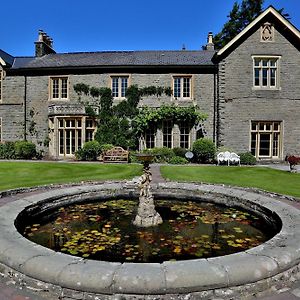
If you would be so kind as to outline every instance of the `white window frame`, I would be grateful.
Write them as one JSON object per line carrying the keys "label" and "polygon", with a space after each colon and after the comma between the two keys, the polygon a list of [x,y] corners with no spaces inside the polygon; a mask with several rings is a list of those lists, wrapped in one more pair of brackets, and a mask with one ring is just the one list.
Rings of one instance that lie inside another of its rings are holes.
{"label": "white window frame", "polygon": [[[52,100],[69,100],[69,77],[67,76],[51,76],[49,79],[49,89],[50,87],[49,94],[49,99]],[[63,80],[66,80],[67,85],[66,90],[66,96],[63,95]],[[55,93],[54,92],[54,82],[57,81],[58,79],[58,84],[57,88],[59,90]],[[55,94],[57,94],[57,98]]]}
{"label": "white window frame", "polygon": [[[111,75],[110,78],[111,82],[110,87],[111,87],[112,95],[114,99],[124,99],[125,97],[126,91],[129,86],[129,75]],[[127,81],[125,89],[124,90],[123,83],[123,79],[126,79]],[[114,80],[117,80],[117,85],[114,85]],[[115,92],[115,88],[117,89]]]}
{"label": "white window frame", "polygon": [[[279,90],[280,88],[280,64],[281,56],[259,55],[254,55],[253,57],[252,55],[253,65],[253,89],[256,90]],[[275,85],[271,85],[271,70],[275,70]],[[263,84],[263,77],[264,79],[263,72],[266,71],[267,73],[267,84]],[[256,70],[260,71],[259,72],[259,83],[257,86],[256,81]],[[263,65],[263,61],[264,61],[268,62],[266,66]],[[272,61],[275,62],[275,66],[272,66],[271,63]],[[259,64],[257,67],[256,63],[259,59]]]}
{"label": "white window frame", "polygon": [[[172,79],[173,99],[185,99],[189,100],[193,98],[193,76],[191,75],[174,75],[173,74]],[[189,83],[188,86],[189,93],[186,96],[187,90],[186,92],[186,88],[187,78]],[[177,92],[178,88],[180,90]],[[179,86],[178,84],[179,82]]]}

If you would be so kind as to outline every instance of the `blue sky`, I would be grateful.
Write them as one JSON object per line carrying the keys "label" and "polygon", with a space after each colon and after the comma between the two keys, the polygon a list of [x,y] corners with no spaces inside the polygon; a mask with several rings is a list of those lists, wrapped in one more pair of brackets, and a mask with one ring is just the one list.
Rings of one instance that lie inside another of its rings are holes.
{"label": "blue sky", "polygon": [[[1,6],[0,49],[16,56],[32,56],[34,52],[34,43],[37,39],[39,29],[43,29],[54,41],[54,49],[58,52],[70,52],[116,50],[181,50],[183,43],[188,50],[201,49],[202,45],[206,43],[207,34],[210,30],[214,33],[219,32],[226,20],[235,0],[180,0],[152,0],[148,1],[138,0],[55,0],[42,2],[34,0],[24,1],[2,1]],[[264,7],[271,5],[278,9],[283,7],[290,15],[293,24],[300,30],[300,0],[265,0]]]}

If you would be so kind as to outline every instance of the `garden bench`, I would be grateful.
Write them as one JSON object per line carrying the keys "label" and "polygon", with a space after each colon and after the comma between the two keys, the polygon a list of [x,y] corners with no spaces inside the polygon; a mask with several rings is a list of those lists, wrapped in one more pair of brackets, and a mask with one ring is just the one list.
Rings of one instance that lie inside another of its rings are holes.
{"label": "garden bench", "polygon": [[111,149],[106,151],[103,156],[103,162],[128,162],[129,152],[130,151],[125,150],[121,147],[115,147]]}
{"label": "garden bench", "polygon": [[233,152],[225,151],[226,152],[222,152],[218,153],[217,158],[217,164],[219,165],[224,162],[226,162],[228,166],[231,164],[239,164],[240,166],[240,156]]}

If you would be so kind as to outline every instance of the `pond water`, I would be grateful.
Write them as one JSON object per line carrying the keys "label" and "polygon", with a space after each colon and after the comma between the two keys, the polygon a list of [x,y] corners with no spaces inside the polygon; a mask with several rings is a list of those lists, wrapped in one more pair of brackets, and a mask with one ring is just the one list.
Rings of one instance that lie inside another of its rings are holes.
{"label": "pond water", "polygon": [[220,256],[246,250],[262,243],[274,236],[277,232],[272,225],[267,223],[264,219],[244,210],[207,203],[188,201],[166,200],[156,200],[156,209],[165,221],[157,227],[143,228],[136,227],[132,223],[136,213],[137,205],[137,200],[120,200],[112,200],[72,205],[67,207],[61,207],[49,215],[41,216],[39,220],[19,227],[19,231],[28,239],[51,249],[72,255],[90,259],[117,262],[160,262],[174,260],[182,260]]}

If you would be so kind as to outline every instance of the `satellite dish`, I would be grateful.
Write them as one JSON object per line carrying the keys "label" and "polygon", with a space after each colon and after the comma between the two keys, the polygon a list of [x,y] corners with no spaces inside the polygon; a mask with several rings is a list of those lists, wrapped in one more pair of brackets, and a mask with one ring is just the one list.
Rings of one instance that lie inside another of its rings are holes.
{"label": "satellite dish", "polygon": [[192,159],[194,156],[193,152],[189,151],[187,153],[186,151],[185,157],[188,159]]}

